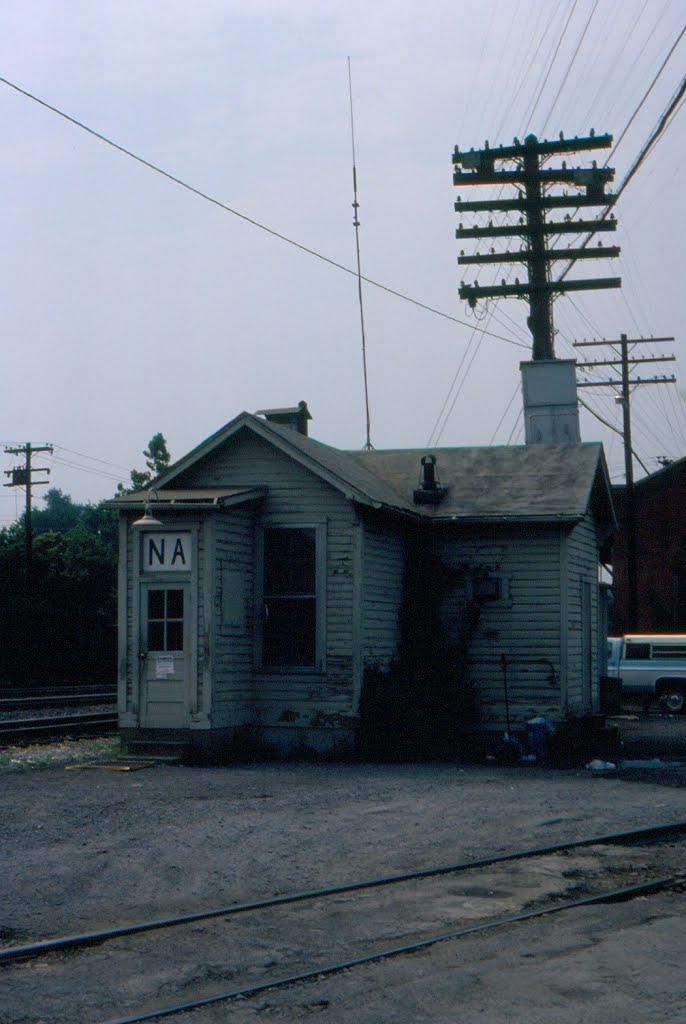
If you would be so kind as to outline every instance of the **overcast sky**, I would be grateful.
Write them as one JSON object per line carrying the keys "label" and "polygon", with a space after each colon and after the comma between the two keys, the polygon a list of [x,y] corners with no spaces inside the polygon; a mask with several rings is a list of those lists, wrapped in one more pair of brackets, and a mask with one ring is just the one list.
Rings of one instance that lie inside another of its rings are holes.
{"label": "overcast sky", "polygon": [[[308,0],[59,0],[4,0],[0,7],[0,76],[233,210],[348,268],[355,268],[348,55],[352,69],[363,274],[438,311],[433,313],[367,283],[364,288],[372,442],[376,448],[499,444],[523,443],[519,362],[531,356],[525,302],[503,299],[473,314],[460,303],[457,228],[452,149],[507,143],[532,131],[543,137],[610,132],[618,140],[683,28],[684,0]],[[142,448],[160,430],[177,459],[241,411],[309,402],[312,437],[343,448],[361,448],[366,440],[359,312],[355,277],[175,184],[3,83],[0,87],[0,234],[3,343],[0,441],[55,445],[55,457],[34,460],[51,468],[50,483],[81,501],[108,498],[131,467],[143,468]],[[634,447],[649,470],[659,468],[658,457],[686,455],[683,259],[686,113],[680,109],[616,206],[620,260],[586,262],[575,276],[623,276],[622,292],[578,293],[555,302],[556,355],[571,358],[575,339],[674,335],[676,343],[642,347],[640,355],[676,354],[677,362],[646,367],[641,375],[676,373],[677,385],[643,385],[633,394]],[[686,52],[684,36],[611,159],[620,184],[682,82]],[[623,480],[622,439],[582,410],[582,439],[604,441],[613,480]],[[588,388],[581,397],[618,428],[621,414],[608,391]],[[12,521],[25,500],[20,489],[1,488],[0,524]],[[14,463],[2,453],[2,470]]]}

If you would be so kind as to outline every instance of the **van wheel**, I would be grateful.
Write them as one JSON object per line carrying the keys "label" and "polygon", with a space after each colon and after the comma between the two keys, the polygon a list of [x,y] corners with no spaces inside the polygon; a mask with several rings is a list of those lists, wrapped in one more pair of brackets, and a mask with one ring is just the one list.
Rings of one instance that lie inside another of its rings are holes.
{"label": "van wheel", "polygon": [[663,708],[672,713],[677,714],[683,712],[686,707],[686,694],[683,688],[679,686],[667,686],[660,694],[660,703]]}

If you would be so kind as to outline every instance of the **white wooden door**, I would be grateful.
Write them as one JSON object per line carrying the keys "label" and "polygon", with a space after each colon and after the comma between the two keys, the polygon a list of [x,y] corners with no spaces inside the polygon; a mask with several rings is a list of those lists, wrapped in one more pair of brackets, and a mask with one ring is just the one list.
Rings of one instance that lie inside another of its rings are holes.
{"label": "white wooden door", "polygon": [[177,728],[189,725],[190,660],[189,587],[187,583],[147,583],[141,585],[141,726],[148,728]]}

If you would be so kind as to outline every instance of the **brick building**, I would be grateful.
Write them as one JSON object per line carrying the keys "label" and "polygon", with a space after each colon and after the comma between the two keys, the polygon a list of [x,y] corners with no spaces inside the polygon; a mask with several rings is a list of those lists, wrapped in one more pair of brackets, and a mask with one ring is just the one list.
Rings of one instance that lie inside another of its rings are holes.
{"label": "brick building", "polygon": [[686,458],[683,458],[634,483],[636,521],[637,622],[629,623],[629,598],[627,572],[626,493],[625,486],[612,487],[613,499],[619,528],[613,547],[613,588],[614,604],[610,626],[611,632],[618,634],[634,631],[645,632],[686,632]]}

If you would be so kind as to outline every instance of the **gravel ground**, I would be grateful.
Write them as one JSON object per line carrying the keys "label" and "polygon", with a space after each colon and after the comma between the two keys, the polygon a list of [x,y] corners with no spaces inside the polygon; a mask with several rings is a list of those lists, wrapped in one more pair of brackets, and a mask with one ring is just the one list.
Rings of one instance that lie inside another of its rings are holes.
{"label": "gravel ground", "polygon": [[[686,768],[639,768],[611,771],[453,765],[250,764],[218,768],[159,766],[129,772],[73,766],[112,760],[117,741],[106,739],[0,751],[0,945],[9,946],[58,935],[464,860],[591,835],[686,819]],[[303,1021],[315,1017],[337,1024],[514,1022],[518,1024],[616,1024],[683,1020],[684,987],[681,951],[686,941],[685,895],[675,891],[609,907],[591,907],[496,931],[247,1000],[219,1004],[176,1019],[196,1024]],[[5,968],[0,975],[0,1018],[4,1024],[91,1024],[108,1021],[145,1004],[162,1005],[232,987],[234,979],[284,973],[284,964],[316,965],[361,951],[345,912],[388,945],[414,934],[417,919],[430,933],[448,930],[488,911],[505,912],[524,895],[530,902],[575,891],[579,876],[607,864],[608,848],[593,848],[579,860],[540,863],[534,871],[502,866],[477,882],[410,892],[406,922],[398,926],[399,886],[368,894],[362,902],[345,899],[262,916],[242,915],[227,923],[172,930]],[[667,872],[681,865],[681,849],[677,846],[643,855]],[[640,871],[641,861],[616,863]]]}

